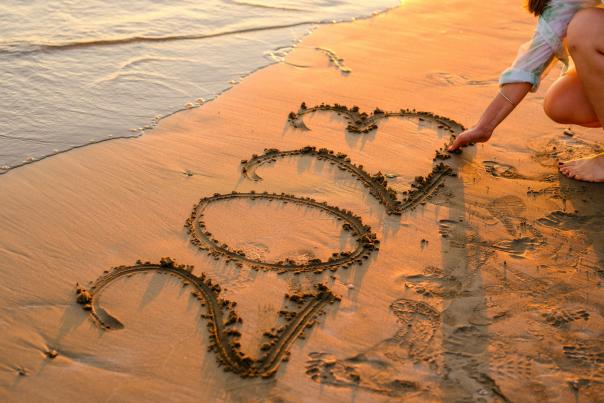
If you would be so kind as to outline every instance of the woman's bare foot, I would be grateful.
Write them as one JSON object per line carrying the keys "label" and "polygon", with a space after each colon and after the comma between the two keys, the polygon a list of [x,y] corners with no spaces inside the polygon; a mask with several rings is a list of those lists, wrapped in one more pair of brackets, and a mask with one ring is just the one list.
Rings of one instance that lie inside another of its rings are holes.
{"label": "woman's bare foot", "polygon": [[595,156],[574,160],[567,162],[559,162],[559,169],[562,174],[570,178],[582,181],[591,182],[604,182],[604,153]]}
{"label": "woman's bare foot", "polygon": [[466,145],[475,143],[484,142],[488,141],[492,135],[492,131],[478,127],[474,127],[465,131],[458,135],[452,145],[448,149],[448,151],[454,151]]}

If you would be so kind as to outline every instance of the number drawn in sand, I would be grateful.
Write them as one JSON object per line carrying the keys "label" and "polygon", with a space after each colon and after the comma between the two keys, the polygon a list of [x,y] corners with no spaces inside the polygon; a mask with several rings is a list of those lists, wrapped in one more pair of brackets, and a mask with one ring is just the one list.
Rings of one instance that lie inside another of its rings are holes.
{"label": "number drawn in sand", "polygon": [[[347,132],[356,134],[367,133],[377,129],[379,121],[384,119],[397,117],[401,118],[414,119],[423,122],[429,122],[434,124],[436,128],[448,131],[452,134],[450,141],[458,134],[466,129],[463,125],[449,118],[429,112],[417,111],[414,109],[401,109],[395,112],[386,112],[377,108],[370,114],[365,112],[361,112],[358,106],[349,107],[339,104],[329,105],[323,103],[317,106],[309,107],[303,102],[297,112],[291,112],[288,117],[288,121],[294,128],[309,129],[304,122],[304,116],[318,112],[332,112],[344,117],[348,124],[346,128]],[[437,151],[437,158],[442,159],[450,158],[450,154],[443,149]]]}
{"label": "number drawn in sand", "polygon": [[[185,226],[191,238],[191,242],[200,249],[216,259],[223,257],[228,262],[235,262],[238,268],[245,264],[256,270],[274,270],[281,274],[289,272],[297,273],[304,272],[312,272],[319,273],[325,270],[336,270],[340,268],[347,268],[354,264],[362,264],[374,251],[379,250],[379,241],[369,226],[363,224],[360,218],[349,211],[320,202],[310,198],[300,198],[292,195],[282,194],[256,193],[234,193],[224,195],[216,194],[210,197],[202,198],[194,208],[190,217],[186,222]],[[265,200],[270,202],[287,203],[318,209],[344,222],[342,228],[352,233],[356,242],[356,248],[351,252],[342,252],[334,253],[326,262],[316,258],[302,264],[290,259],[274,263],[247,257],[243,250],[235,250],[213,238],[211,233],[207,230],[204,220],[204,211],[211,204],[236,199]]]}
{"label": "number drawn in sand", "polygon": [[271,163],[283,158],[299,156],[309,156],[326,161],[349,173],[363,184],[377,201],[385,207],[387,213],[393,215],[400,215],[405,212],[413,209],[429,198],[440,188],[444,186],[444,181],[447,176],[456,176],[452,168],[442,163],[434,165],[432,170],[426,177],[420,176],[416,177],[409,191],[403,192],[403,199],[399,201],[396,191],[388,186],[387,178],[380,172],[373,175],[364,170],[363,166],[354,164],[347,155],[323,148],[318,149],[312,146],[307,146],[298,150],[281,151],[277,149],[266,149],[263,155],[254,155],[248,160],[242,160],[242,173],[246,178],[256,181],[263,179],[255,173],[259,166]]}
{"label": "number drawn in sand", "polygon": [[[192,244],[216,260],[224,259],[241,268],[245,266],[254,270],[271,270],[281,274],[311,272],[319,274],[327,270],[334,271],[347,268],[354,264],[362,265],[379,247],[380,242],[369,226],[365,225],[360,217],[350,211],[309,198],[298,197],[293,195],[251,191],[247,193],[216,194],[201,199],[194,207],[185,225]],[[296,339],[301,338],[305,329],[311,327],[326,306],[340,300],[323,283],[315,284],[315,292],[284,295],[292,309],[279,312],[285,323],[282,327],[265,332],[266,341],[260,348],[260,356],[255,358],[245,354],[240,349],[238,325],[243,321],[235,311],[236,303],[220,297],[221,287],[202,274],[194,275],[191,266],[178,265],[169,258],[163,258],[159,264],[138,261],[135,266],[121,266],[106,272],[86,288],[77,287],[77,300],[101,328],[108,330],[123,328],[123,324],[103,309],[98,298],[104,289],[120,278],[143,272],[164,272],[179,278],[185,286],[191,287],[191,294],[208,312],[201,317],[206,318],[211,343],[207,350],[216,352],[217,361],[228,372],[233,372],[242,377],[269,377],[275,374],[281,362],[288,360],[289,348]],[[248,256],[241,250],[236,250],[214,238],[205,226],[204,213],[210,204],[243,199],[285,204],[289,203],[303,207],[317,209],[343,222],[342,229],[352,233],[357,245],[352,252],[336,252],[325,261],[313,259],[301,263],[290,258],[277,262],[268,262]],[[255,172],[258,166],[283,158],[297,156],[310,156],[330,162],[359,180],[370,190],[371,195],[384,205],[389,214],[399,215],[425,203],[443,184],[447,176],[455,176],[453,169],[441,162],[433,165],[432,171],[424,177],[418,176],[400,201],[394,189],[390,189],[383,173],[370,174],[360,165],[354,165],[346,155],[329,150],[309,146],[298,150],[284,151],[268,148],[262,156],[255,155],[249,160],[242,161],[242,172],[249,180],[262,180]],[[463,126],[447,118],[429,113],[406,110],[386,114],[377,108],[371,115],[359,112],[358,107],[349,108],[338,105],[323,105],[308,109],[303,102],[299,114],[290,113],[289,122],[296,126],[303,125],[302,115],[321,110],[344,114],[349,121],[348,131],[354,133],[367,133],[376,128],[380,119],[391,117],[416,118],[421,121],[431,121],[439,128],[455,134],[463,130]],[[397,334],[394,339],[397,344],[410,343],[409,355],[424,355],[426,338],[420,333],[426,330],[423,325],[411,334],[409,318],[416,316],[419,322],[426,322],[434,331],[439,314],[425,303],[399,300],[391,307],[407,325],[405,334]],[[437,150],[433,161],[450,158],[444,148]],[[413,383],[399,385],[403,389],[416,389]]]}
{"label": "number drawn in sand", "polygon": [[206,307],[207,313],[201,316],[207,320],[210,343],[208,350],[215,352],[218,364],[224,367],[224,371],[236,373],[242,377],[270,377],[276,372],[283,360],[287,361],[290,347],[307,329],[313,326],[325,307],[339,300],[324,284],[316,284],[314,293],[300,293],[285,296],[291,310],[282,310],[278,313],[285,323],[283,326],[264,333],[265,342],[260,347],[261,354],[256,358],[241,352],[239,340],[241,335],[239,329],[242,319],[235,310],[236,303],[220,297],[221,287],[202,273],[198,276],[192,273],[193,266],[178,265],[171,258],[163,258],[159,264],[137,262],[135,266],[121,266],[105,273],[93,282],[88,288],[78,287],[76,291],[77,300],[101,327],[107,330],[124,328],[123,324],[104,310],[100,304],[99,297],[106,288],[120,278],[144,272],[163,272],[175,276],[191,289],[191,297],[197,299],[202,307]]}

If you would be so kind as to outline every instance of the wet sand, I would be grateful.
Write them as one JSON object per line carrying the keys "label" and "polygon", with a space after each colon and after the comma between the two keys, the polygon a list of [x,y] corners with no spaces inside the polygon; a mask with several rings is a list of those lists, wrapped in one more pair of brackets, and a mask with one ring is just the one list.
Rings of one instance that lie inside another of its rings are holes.
{"label": "wet sand", "polygon": [[604,394],[604,291],[603,187],[566,180],[556,172],[556,161],[595,152],[601,131],[573,128],[574,136],[564,135],[565,127],[549,122],[540,109],[544,91],[554,74],[511,115],[488,144],[468,148],[450,158],[440,151],[463,126],[472,124],[495,91],[497,74],[514,58],[517,47],[529,37],[533,19],[520,8],[498,0],[478,8],[466,0],[455,0],[440,10],[415,1],[368,20],[319,28],[282,62],[257,72],[214,101],[164,120],[157,129],[142,137],[105,143],[67,153],[9,172],[0,179],[0,329],[0,396],[3,401],[71,401],[83,397],[95,401],[394,401],[598,401]]}

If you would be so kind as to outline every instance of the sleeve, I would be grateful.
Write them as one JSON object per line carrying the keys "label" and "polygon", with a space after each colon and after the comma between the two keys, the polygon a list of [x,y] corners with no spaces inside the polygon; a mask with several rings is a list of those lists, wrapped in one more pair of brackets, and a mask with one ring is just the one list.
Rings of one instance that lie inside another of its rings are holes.
{"label": "sleeve", "polygon": [[518,55],[511,67],[503,72],[499,81],[499,85],[524,82],[532,84],[532,92],[536,91],[543,77],[554,63],[556,58],[568,66],[568,56],[563,43],[569,23],[578,10],[586,5],[586,0],[552,0],[538,20],[537,26],[531,40],[520,48]]}

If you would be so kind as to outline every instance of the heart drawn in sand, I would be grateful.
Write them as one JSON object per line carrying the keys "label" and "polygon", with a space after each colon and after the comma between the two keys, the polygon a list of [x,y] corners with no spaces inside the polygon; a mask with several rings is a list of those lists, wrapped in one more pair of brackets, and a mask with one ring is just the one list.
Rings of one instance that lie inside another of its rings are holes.
{"label": "heart drawn in sand", "polygon": [[[352,212],[314,199],[285,194],[251,192],[247,193],[232,192],[202,198],[194,207],[185,225],[192,244],[215,259],[256,270],[276,271],[281,274],[299,274],[306,271],[320,274],[326,270],[334,271],[347,268],[354,264],[361,265],[379,250],[379,239],[361,219]],[[243,319],[235,311],[236,303],[220,298],[221,288],[203,273],[199,276],[192,274],[192,266],[177,265],[171,258],[164,258],[157,264],[138,261],[134,266],[121,266],[105,273],[86,288],[77,287],[77,300],[99,325],[106,330],[123,328],[121,322],[107,313],[99,304],[98,295],[116,280],[124,276],[151,271],[168,273],[178,278],[191,288],[191,294],[207,311],[206,317],[211,343],[207,350],[216,352],[217,361],[226,371],[235,373],[243,377],[270,377],[278,370],[280,362],[288,359],[290,347],[316,320],[326,306],[340,300],[325,284],[317,283],[313,291],[285,295],[287,308],[278,312],[285,324],[264,333],[265,342],[261,345],[259,357],[251,357],[241,351],[239,326]],[[289,259],[277,262],[268,262],[248,256],[242,251],[234,249],[214,238],[205,226],[204,213],[208,205],[238,199],[261,200],[273,203],[289,203],[319,210],[343,222],[342,229],[351,233],[356,241],[354,251],[334,253],[328,260],[312,259],[302,263]],[[399,198],[396,191],[389,187],[387,178],[379,172],[373,174],[353,162],[346,154],[324,148],[309,146],[299,149],[282,151],[274,148],[266,149],[263,153],[241,161],[242,176],[255,182],[262,179],[255,173],[258,167],[282,158],[307,157],[328,161],[363,184],[389,215],[402,215],[418,207],[445,185],[446,177],[455,176],[454,169],[442,162],[450,157],[445,146],[435,151],[432,170],[425,175],[416,177],[409,190]],[[303,120],[306,115],[320,111],[336,113],[348,121],[347,132],[361,135],[375,130],[382,119],[391,118],[414,119],[431,122],[437,127],[451,133],[451,139],[465,129],[462,125],[448,118],[429,113],[406,109],[395,112],[385,112],[379,109],[370,114],[361,112],[357,106],[350,108],[339,104],[308,107],[303,102],[298,112],[289,114],[288,121],[293,127],[308,130]]]}

